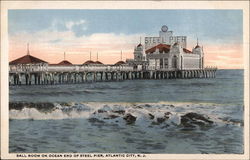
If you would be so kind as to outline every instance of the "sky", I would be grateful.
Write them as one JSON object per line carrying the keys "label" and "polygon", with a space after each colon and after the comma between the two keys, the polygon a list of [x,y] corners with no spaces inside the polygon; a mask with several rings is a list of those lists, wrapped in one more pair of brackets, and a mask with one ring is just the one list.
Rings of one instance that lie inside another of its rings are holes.
{"label": "sky", "polygon": [[39,10],[8,10],[8,17],[9,47],[9,61],[19,58],[27,53],[27,43],[29,43],[30,54],[51,63],[58,63],[63,60],[64,51],[66,54],[66,59],[75,64],[81,64],[90,59],[90,51],[92,60],[97,60],[97,51],[99,60],[106,64],[111,64],[115,63],[121,59],[120,54],[122,50],[122,61],[128,58],[133,58],[133,52],[134,48],[140,41],[140,37],[151,36],[158,37],[162,25],[167,25],[169,30],[171,30],[175,36],[187,36],[187,49],[191,50],[197,44],[197,37],[199,40],[199,45],[203,46],[205,54],[205,66],[216,66],[219,68],[243,68],[243,50],[242,46],[243,40],[243,15],[242,10],[140,10],[83,10],[70,10],[66,9],[62,10]]}

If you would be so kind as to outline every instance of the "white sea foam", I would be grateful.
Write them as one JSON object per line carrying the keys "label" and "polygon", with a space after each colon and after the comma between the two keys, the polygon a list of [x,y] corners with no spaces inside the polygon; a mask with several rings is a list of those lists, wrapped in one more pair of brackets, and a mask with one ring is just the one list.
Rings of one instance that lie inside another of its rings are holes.
{"label": "white sea foam", "polygon": [[93,102],[83,103],[76,103],[72,102],[63,104],[55,103],[54,108],[47,111],[42,111],[34,107],[29,106],[29,108],[25,107],[22,110],[12,109],[9,112],[9,119],[22,119],[45,120],[52,119],[56,120],[61,119],[72,119],[76,118],[89,119],[93,118],[100,121],[107,123],[114,123],[121,124],[125,123],[124,117],[129,114],[136,117],[135,125],[148,126],[153,123],[155,124],[162,125],[170,124],[171,125],[181,125],[181,118],[184,114],[192,112],[206,115],[212,119],[216,122],[223,123],[227,122],[227,120],[223,119],[223,115],[213,113],[220,113],[217,111],[221,110],[221,106],[217,107],[213,104],[202,104],[180,103],[171,103],[167,102],[153,103],[100,103]]}
{"label": "white sea foam", "polygon": [[[63,105],[56,103],[54,104],[55,106],[53,110],[46,112],[40,111],[37,109],[32,107],[28,108],[25,107],[21,110],[10,109],[10,119],[54,119],[77,118],[89,118],[93,117],[98,118],[104,118],[111,115],[123,116],[115,112],[124,111],[124,114],[129,113],[138,118],[136,120],[142,120],[149,119],[149,114],[154,115],[154,119],[164,117],[164,112],[170,112],[172,113],[170,117],[174,122],[177,117],[185,113],[184,111],[188,111],[185,105],[181,105],[172,107],[164,103],[107,103],[97,103],[91,102],[89,103],[68,103],[67,105]],[[98,109],[104,112],[105,113],[98,113]],[[181,113],[177,113],[181,111]]]}

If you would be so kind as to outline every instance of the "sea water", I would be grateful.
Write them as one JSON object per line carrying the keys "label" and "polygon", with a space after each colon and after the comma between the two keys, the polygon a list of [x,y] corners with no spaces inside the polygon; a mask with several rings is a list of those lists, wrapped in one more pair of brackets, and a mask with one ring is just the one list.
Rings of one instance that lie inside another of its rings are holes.
{"label": "sea water", "polygon": [[[199,79],[178,79],[156,80],[130,80],[115,82],[100,82],[79,84],[57,85],[52,85],[10,86],[9,90],[10,94],[9,119],[10,117],[9,130],[9,149],[11,153],[27,152],[32,153],[50,152],[121,153],[185,153],[189,154],[200,153],[204,154],[211,153],[216,153],[220,154],[229,153],[243,153],[244,144],[243,141],[244,115],[243,91],[244,85],[243,78],[244,70],[217,70],[217,78]],[[184,125],[184,117],[189,113],[193,113],[202,115],[214,123],[208,124],[199,123],[200,120],[195,121],[191,126]],[[132,123],[127,122],[131,119],[125,117],[129,115],[135,116]]]}

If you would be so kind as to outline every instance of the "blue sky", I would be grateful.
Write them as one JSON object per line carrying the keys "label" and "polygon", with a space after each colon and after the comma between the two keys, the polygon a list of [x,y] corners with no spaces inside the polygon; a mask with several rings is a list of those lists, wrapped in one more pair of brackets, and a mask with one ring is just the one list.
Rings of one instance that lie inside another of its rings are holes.
{"label": "blue sky", "polygon": [[58,21],[55,28],[59,31],[63,31],[67,30],[66,26],[61,22],[70,21],[74,21],[85,20],[85,24],[75,25],[73,29],[72,29],[76,36],[90,35],[94,33],[105,33],[126,34],[145,33],[149,35],[157,35],[160,27],[164,24],[168,25],[169,29],[175,31],[173,32],[179,35],[193,35],[197,37],[205,37],[210,40],[219,39],[229,42],[242,41],[242,10],[9,10],[9,33],[11,34],[21,32],[35,32],[49,28],[54,21]]}

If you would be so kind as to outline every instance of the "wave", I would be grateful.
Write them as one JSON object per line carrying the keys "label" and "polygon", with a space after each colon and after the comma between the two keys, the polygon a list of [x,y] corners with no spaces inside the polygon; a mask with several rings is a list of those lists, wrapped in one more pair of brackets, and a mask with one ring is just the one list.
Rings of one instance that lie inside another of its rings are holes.
{"label": "wave", "polygon": [[[104,103],[89,102],[77,103],[73,102],[65,103],[64,102],[58,103],[39,103],[17,102],[9,102],[9,116],[10,120],[17,119],[21,119],[44,120],[52,119],[56,120],[61,119],[69,119],[80,118],[88,120],[91,124],[101,124],[105,123],[109,124],[128,125],[137,125],[150,127],[154,126],[163,127],[168,127],[173,126],[182,127],[185,129],[204,128],[213,126],[221,123],[225,124],[229,124],[243,126],[243,121],[232,118],[228,118],[214,114],[215,110],[220,107],[214,104],[205,103],[203,104],[181,103],[171,103],[167,102],[151,103]],[[218,111],[215,113],[219,113],[219,109]],[[207,111],[212,110],[209,112]]]}

